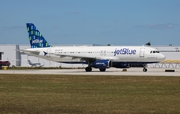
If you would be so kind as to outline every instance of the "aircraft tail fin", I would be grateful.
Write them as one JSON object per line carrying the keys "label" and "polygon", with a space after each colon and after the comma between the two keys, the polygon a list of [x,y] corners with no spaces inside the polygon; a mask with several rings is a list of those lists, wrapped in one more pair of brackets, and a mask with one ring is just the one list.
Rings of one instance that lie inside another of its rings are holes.
{"label": "aircraft tail fin", "polygon": [[33,23],[26,23],[27,29],[29,35],[29,39],[31,47],[32,48],[40,48],[47,47],[51,47],[51,46],[45,39],[36,27]]}

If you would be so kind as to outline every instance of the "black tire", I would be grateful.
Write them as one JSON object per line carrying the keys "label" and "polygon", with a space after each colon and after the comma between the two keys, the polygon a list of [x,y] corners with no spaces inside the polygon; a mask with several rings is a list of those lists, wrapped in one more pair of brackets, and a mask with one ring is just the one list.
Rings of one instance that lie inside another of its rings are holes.
{"label": "black tire", "polygon": [[85,70],[87,72],[91,72],[92,70],[92,68],[90,67],[86,67]]}
{"label": "black tire", "polygon": [[98,69],[102,72],[105,72],[106,70],[106,68],[100,68]]}
{"label": "black tire", "polygon": [[145,68],[144,67],[143,72],[147,72],[147,69]]}

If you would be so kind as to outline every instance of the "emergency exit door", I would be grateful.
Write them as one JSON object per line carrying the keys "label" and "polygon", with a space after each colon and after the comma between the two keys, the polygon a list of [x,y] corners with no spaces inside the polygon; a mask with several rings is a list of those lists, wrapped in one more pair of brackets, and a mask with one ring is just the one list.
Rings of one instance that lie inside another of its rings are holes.
{"label": "emergency exit door", "polygon": [[144,47],[143,49],[142,47],[140,50],[140,57],[144,57],[145,51]]}

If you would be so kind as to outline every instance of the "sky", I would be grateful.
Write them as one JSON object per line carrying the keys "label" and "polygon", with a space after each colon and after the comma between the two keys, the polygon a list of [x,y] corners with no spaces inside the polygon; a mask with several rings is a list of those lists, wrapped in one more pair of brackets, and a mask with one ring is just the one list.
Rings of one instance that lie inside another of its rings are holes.
{"label": "sky", "polygon": [[28,36],[26,27],[26,23],[34,23],[41,33],[50,44],[58,44],[62,45],[67,44],[99,44],[104,45],[108,44],[115,45],[142,45],[149,41],[153,45],[180,45],[180,0],[0,0],[0,44],[29,44]]}

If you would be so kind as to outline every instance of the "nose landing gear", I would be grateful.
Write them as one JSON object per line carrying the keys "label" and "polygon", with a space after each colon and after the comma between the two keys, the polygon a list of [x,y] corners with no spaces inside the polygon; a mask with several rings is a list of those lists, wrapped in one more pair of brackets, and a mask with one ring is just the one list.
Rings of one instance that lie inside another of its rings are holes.
{"label": "nose landing gear", "polygon": [[143,68],[143,72],[147,72],[147,69],[145,68]]}

